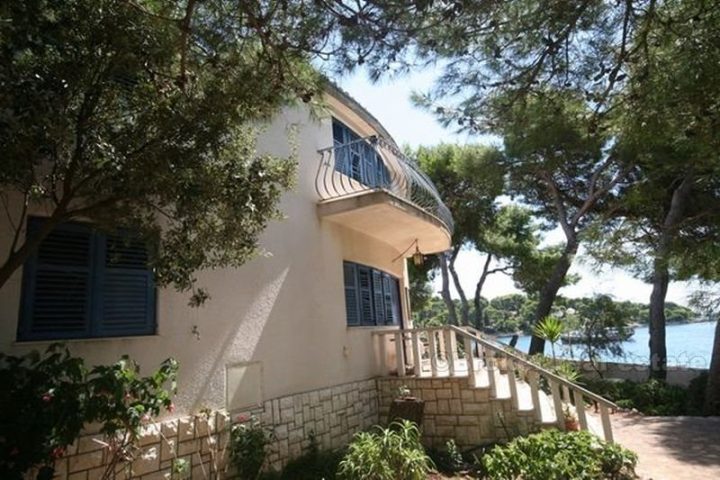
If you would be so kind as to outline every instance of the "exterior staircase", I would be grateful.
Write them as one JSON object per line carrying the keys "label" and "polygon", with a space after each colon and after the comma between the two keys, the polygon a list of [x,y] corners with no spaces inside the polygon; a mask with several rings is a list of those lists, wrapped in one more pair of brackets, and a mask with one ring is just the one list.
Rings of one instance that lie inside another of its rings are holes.
{"label": "exterior staircase", "polygon": [[[386,413],[395,395],[392,390],[401,385],[409,387],[413,394],[426,402],[426,417],[430,423],[427,427],[429,438],[437,440],[448,439],[454,435],[468,438],[460,438],[457,444],[490,443],[541,428],[566,429],[565,417],[568,413],[576,419],[580,429],[590,431],[606,441],[613,441],[610,412],[618,408],[615,404],[541,367],[518,351],[484,337],[476,330],[466,327],[445,326],[446,327],[374,331],[377,363],[380,376],[380,412]],[[589,411],[589,405],[596,411],[597,416]]]}

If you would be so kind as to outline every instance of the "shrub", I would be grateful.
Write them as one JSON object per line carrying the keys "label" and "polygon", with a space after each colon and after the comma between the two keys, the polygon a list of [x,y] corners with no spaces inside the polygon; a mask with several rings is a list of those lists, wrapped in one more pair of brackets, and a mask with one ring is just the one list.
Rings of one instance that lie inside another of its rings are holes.
{"label": "shrub", "polygon": [[432,462],[425,452],[420,442],[420,432],[415,424],[406,420],[391,423],[390,428],[375,427],[374,431],[357,433],[348,447],[348,452],[340,463],[338,474],[340,478],[348,480],[424,480],[433,467]]}
{"label": "shrub", "polygon": [[686,415],[692,411],[688,397],[688,391],[682,387],[670,385],[660,380],[652,379],[645,382],[594,380],[585,380],[588,389],[612,400],[622,408],[636,409],[646,415],[661,416],[669,416]]}
{"label": "shrub", "polygon": [[496,447],[483,457],[482,461],[488,478],[495,480],[509,480],[519,478],[526,480],[623,480],[636,478],[634,471],[637,459],[635,454],[617,445],[604,442],[587,431],[563,433],[553,429],[540,433],[518,438],[504,446]]}
{"label": "shrub", "polygon": [[289,461],[280,474],[270,475],[263,476],[263,480],[316,480],[320,479],[327,480],[334,480],[340,463],[345,453],[343,450],[328,450],[324,451],[320,450],[314,435],[310,435],[310,446],[307,453],[295,459]]}
{"label": "shrub", "polygon": [[[21,357],[0,354],[0,426],[0,478],[11,480],[20,479],[27,470],[34,466],[41,466],[39,478],[53,478],[53,461],[63,456],[66,447],[78,437],[86,423],[98,423],[114,453],[109,459],[110,467],[133,460],[133,449],[142,425],[148,422],[164,408],[171,409],[178,366],[174,359],[165,360],[158,371],[147,377],[140,377],[138,365],[126,357],[111,366],[97,366],[88,371],[82,359],[71,356],[68,350],[59,344],[52,344],[43,356],[35,351]],[[170,390],[164,388],[167,383],[171,383]]]}
{"label": "shrub", "polygon": [[236,468],[239,477],[243,480],[254,480],[258,479],[265,462],[267,455],[266,447],[272,441],[272,434],[262,425],[258,419],[253,416],[248,419],[241,419],[241,423],[234,425],[231,430],[230,443],[229,448],[231,461]]}

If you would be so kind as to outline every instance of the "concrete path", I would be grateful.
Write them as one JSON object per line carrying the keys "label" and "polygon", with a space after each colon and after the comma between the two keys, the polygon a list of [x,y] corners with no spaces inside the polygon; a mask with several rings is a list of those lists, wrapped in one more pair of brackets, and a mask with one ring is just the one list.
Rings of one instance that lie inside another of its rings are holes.
{"label": "concrete path", "polygon": [[643,480],[720,480],[720,417],[645,417],[637,414],[619,413],[612,416],[613,429],[616,442],[637,453],[639,457],[637,472]]}

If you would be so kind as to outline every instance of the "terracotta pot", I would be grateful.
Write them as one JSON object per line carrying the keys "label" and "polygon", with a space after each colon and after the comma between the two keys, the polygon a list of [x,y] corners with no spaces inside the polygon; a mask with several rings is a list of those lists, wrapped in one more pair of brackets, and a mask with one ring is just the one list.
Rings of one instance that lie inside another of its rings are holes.
{"label": "terracotta pot", "polygon": [[565,419],[565,430],[568,431],[579,431],[580,429],[579,423],[578,420],[574,419],[570,418],[572,419]]}

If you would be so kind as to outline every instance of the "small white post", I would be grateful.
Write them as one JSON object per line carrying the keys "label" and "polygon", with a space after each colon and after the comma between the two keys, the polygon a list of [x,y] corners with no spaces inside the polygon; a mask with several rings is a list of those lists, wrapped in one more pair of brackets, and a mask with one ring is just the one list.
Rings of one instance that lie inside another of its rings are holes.
{"label": "small white post", "polygon": [[489,383],[490,393],[491,398],[497,398],[497,389],[495,373],[495,365],[494,352],[488,349],[484,349],[484,353],[485,357]]}
{"label": "small white post", "polygon": [[428,330],[429,348],[429,354],[431,366],[431,377],[438,377],[437,355],[436,334],[436,330]]}
{"label": "small white post", "polygon": [[420,377],[422,374],[422,358],[420,341],[418,332],[414,331],[411,336],[414,368],[414,372],[417,377]]}
{"label": "small white post", "polygon": [[445,328],[443,332],[445,347],[445,357],[447,361],[448,367],[448,375],[453,376],[455,372],[455,353],[453,349],[453,344],[452,337],[453,333],[450,328]]}
{"label": "small white post", "polygon": [[464,342],[465,358],[467,363],[468,379],[469,384],[472,388],[476,386],[476,376],[473,353],[473,340],[469,337],[464,337]]}
{"label": "small white post", "polygon": [[539,377],[538,373],[532,370],[528,372],[528,381],[530,386],[532,402],[536,417],[538,421],[542,422],[542,410],[540,402],[539,389],[538,383]]}
{"label": "small white post", "polygon": [[519,398],[517,388],[517,381],[515,375],[515,369],[514,360],[511,358],[507,358],[507,363],[509,388],[512,401],[511,403],[514,409],[518,409],[519,411],[520,405]]}
{"label": "small white post", "polygon": [[603,429],[604,437],[605,441],[612,443],[614,442],[614,440],[609,412],[607,405],[601,403],[600,407]]}
{"label": "small white post", "polygon": [[575,407],[577,414],[579,423],[581,430],[588,430],[588,425],[587,418],[585,410],[585,405],[582,393],[577,390],[573,390],[573,394],[575,403]]}
{"label": "small white post", "polygon": [[399,377],[403,377],[406,375],[405,368],[404,354],[403,343],[403,333],[400,331],[395,331],[395,342],[397,371]]}
{"label": "small white post", "polygon": [[560,430],[565,430],[565,425],[563,407],[562,400],[560,396],[560,388],[558,383],[554,381],[550,380],[551,394],[553,401],[554,408],[556,417],[556,421],[557,425]]}

